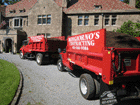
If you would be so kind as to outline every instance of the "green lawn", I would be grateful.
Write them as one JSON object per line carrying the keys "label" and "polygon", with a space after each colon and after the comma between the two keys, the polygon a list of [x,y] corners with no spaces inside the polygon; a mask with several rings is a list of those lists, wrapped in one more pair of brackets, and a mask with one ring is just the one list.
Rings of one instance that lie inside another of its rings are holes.
{"label": "green lawn", "polygon": [[10,63],[7,61],[0,59],[0,105],[8,105],[12,100],[18,87],[20,80],[20,74],[18,70],[14,64]]}

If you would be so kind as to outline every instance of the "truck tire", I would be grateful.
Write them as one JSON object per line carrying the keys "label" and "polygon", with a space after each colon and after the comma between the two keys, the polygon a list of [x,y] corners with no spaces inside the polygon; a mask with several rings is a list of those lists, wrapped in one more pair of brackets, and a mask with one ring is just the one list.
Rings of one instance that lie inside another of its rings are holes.
{"label": "truck tire", "polygon": [[99,98],[100,94],[100,82],[98,80],[94,79],[96,89],[96,93],[95,97],[98,98]]}
{"label": "truck tire", "polygon": [[21,59],[24,59],[23,53],[24,52],[20,51],[20,55],[19,55]]}
{"label": "truck tire", "polygon": [[43,63],[43,54],[42,53],[38,53],[36,56],[36,61],[38,65],[42,65]]}
{"label": "truck tire", "polygon": [[62,72],[63,70],[64,72],[64,67],[60,58],[57,62],[57,66],[58,70]]}
{"label": "truck tire", "polygon": [[95,84],[94,80],[91,75],[87,74],[82,74],[80,77],[80,78],[79,84],[80,92],[85,99],[89,100],[94,98],[95,96],[96,90],[95,91],[95,87],[96,89]]}

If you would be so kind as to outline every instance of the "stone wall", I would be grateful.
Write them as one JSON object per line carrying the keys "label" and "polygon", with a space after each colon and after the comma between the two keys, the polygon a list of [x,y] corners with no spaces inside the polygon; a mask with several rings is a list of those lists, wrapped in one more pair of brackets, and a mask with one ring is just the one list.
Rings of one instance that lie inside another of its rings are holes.
{"label": "stone wall", "polygon": [[[78,16],[80,15],[67,15],[66,20],[67,25],[66,26],[66,30],[65,34],[66,36],[71,35],[69,36],[74,35],[75,35],[87,32],[96,30],[101,29],[102,29],[102,15],[100,14],[86,14],[87,15],[89,15],[89,21],[88,25],[84,25],[84,19],[82,19],[83,21],[82,20],[82,25],[79,26],[78,23]],[[111,22],[112,24],[112,15],[113,15],[115,14],[104,14],[104,15],[108,15],[109,17],[109,25],[105,25],[105,16],[103,18],[103,28],[106,28],[107,31],[114,31],[112,30],[117,29],[121,27],[122,24],[123,26],[123,23],[128,21],[129,20],[133,21],[134,22],[140,22],[140,14],[127,14],[129,13],[125,14],[118,14],[120,13],[116,14],[115,13],[116,17],[116,25],[112,25]],[[99,16],[99,20],[98,25],[94,25],[94,21],[95,15],[98,15]],[[82,16],[84,17],[85,15],[84,13]]]}
{"label": "stone wall", "polygon": [[[52,36],[50,37],[61,36],[62,34],[62,8],[57,5],[54,1],[50,0],[39,0],[31,10],[28,16],[28,26],[24,27],[23,30],[27,32],[28,37],[37,35],[39,33],[48,33]],[[36,22],[38,22],[38,16],[41,15],[43,16],[44,15],[48,16],[46,15],[51,15],[51,24],[44,24],[40,25]]]}
{"label": "stone wall", "polygon": [[17,30],[6,30],[2,29],[4,30],[0,30],[0,41],[1,39],[0,48],[1,53],[2,52],[4,48],[5,44],[5,40],[7,39],[11,39],[12,41],[13,52],[15,53],[19,52],[19,49],[21,46],[22,41],[27,39],[27,34],[25,32]]}

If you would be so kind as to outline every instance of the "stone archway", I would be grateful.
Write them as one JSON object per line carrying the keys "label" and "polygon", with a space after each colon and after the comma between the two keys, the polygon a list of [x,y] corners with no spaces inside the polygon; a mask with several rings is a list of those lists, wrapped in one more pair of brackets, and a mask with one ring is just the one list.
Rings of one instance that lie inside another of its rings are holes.
{"label": "stone archway", "polygon": [[12,47],[13,49],[12,44],[12,39],[11,38],[7,38],[6,40],[5,38],[5,51],[6,53],[11,52],[12,52]]}

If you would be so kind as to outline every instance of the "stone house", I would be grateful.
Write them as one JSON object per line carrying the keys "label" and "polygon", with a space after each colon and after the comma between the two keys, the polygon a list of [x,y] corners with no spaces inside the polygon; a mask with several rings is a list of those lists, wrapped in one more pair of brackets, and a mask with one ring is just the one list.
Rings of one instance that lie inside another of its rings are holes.
{"label": "stone house", "polygon": [[111,31],[118,28],[126,21],[130,20],[134,22],[136,22],[140,21],[140,10],[136,9],[135,7],[136,1],[134,0],[130,0],[130,4],[129,5],[122,2],[118,0],[23,0],[21,1],[16,3],[12,5],[5,6],[1,6],[0,9],[0,22],[1,24],[2,20],[6,20],[7,24],[3,29],[0,29],[0,52],[1,50],[2,52],[3,48],[8,52],[10,48],[13,53],[18,52],[23,40],[27,39],[27,37],[44,34],[43,35],[46,37],[65,36],[65,37],[82,33],[99,29],[104,28],[106,28],[106,30]]}
{"label": "stone house", "polygon": [[107,31],[112,31],[115,29],[116,29],[120,28],[123,23],[128,21],[129,20],[133,21],[134,22],[139,22],[140,20],[140,10],[135,8],[136,0],[130,0],[130,4],[129,5],[118,0],[77,0],[77,2],[69,7],[66,6],[63,10],[66,15],[66,16],[65,20],[67,24],[65,26],[65,32],[64,32],[66,36],[70,35],[75,35],[86,32],[96,30],[103,28],[106,28]]}

